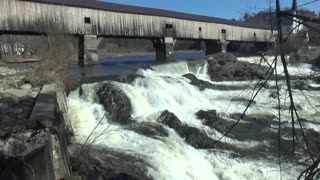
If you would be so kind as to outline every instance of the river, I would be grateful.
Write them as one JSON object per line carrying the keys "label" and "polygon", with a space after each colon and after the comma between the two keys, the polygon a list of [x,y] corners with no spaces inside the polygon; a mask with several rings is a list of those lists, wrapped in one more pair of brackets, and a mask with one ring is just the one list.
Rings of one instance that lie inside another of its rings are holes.
{"label": "river", "polygon": [[[84,143],[101,118],[105,119],[99,126],[94,136],[98,136],[99,132],[104,132],[93,145],[106,148],[142,159],[147,170],[146,175],[152,179],[185,180],[207,180],[221,179],[225,180],[240,179],[246,180],[269,179],[280,179],[280,172],[277,137],[278,129],[278,104],[276,99],[272,98],[271,94],[275,92],[274,88],[263,88],[247,112],[248,116],[258,117],[253,120],[243,119],[234,133],[221,139],[222,143],[228,145],[229,149],[222,148],[200,149],[190,145],[173,129],[161,123],[159,117],[164,110],[168,110],[176,115],[182,123],[198,129],[213,139],[219,139],[223,134],[217,128],[213,128],[203,124],[201,119],[195,114],[201,110],[216,110],[218,115],[228,123],[234,123],[237,119],[232,114],[242,113],[248,104],[246,100],[251,99],[256,91],[254,88],[257,81],[229,81],[215,82],[210,80],[207,70],[207,62],[193,71],[183,59],[188,59],[185,57],[179,58],[178,62],[174,64],[152,65],[149,57],[124,57],[123,59],[101,60],[102,65],[87,68],[82,74],[88,76],[108,76],[123,75],[135,72],[145,78],[137,78],[130,84],[112,81],[111,83],[123,91],[130,100],[132,107],[131,120],[137,123],[148,123],[160,125],[168,132],[168,136],[150,136],[142,134],[125,126],[111,122],[103,106],[97,99],[96,90],[103,82],[90,83],[82,85],[83,94],[79,96],[79,89],[71,92],[68,98],[68,114],[73,126],[77,142]],[[320,107],[320,92],[316,90],[310,91],[294,89],[293,94],[300,116],[307,120],[302,124],[306,131],[320,133],[320,128]],[[291,139],[291,135],[285,132],[282,135],[281,170],[281,177],[285,180],[296,179],[306,166],[303,162],[308,156],[299,151],[297,155],[288,157]],[[286,108],[289,104],[284,80],[279,82],[281,104],[283,108],[281,112],[281,128],[286,129],[291,128],[290,114]],[[201,90],[197,87],[190,84],[190,80],[181,75],[193,73],[197,78],[213,84],[229,86],[236,86],[241,88],[228,90],[210,89]],[[289,72],[297,77],[316,73],[312,66],[307,64],[301,64],[289,66]],[[260,63],[260,57],[239,57],[238,60],[254,63]],[[316,88],[320,85],[308,80],[308,85]],[[275,80],[270,80],[267,84],[271,87],[275,87]],[[283,70],[280,63],[277,70],[283,77]],[[151,65],[153,69],[143,69],[137,67]],[[190,57],[195,58],[201,57],[201,53]],[[272,63],[273,57],[269,57],[267,62]],[[131,58],[134,63],[128,62]],[[270,117],[267,120],[261,117]]]}

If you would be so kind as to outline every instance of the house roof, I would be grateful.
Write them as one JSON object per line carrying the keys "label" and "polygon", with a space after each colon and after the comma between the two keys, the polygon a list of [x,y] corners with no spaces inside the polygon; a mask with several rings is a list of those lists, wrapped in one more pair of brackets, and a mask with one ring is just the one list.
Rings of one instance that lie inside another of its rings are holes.
{"label": "house roof", "polygon": [[241,22],[214,17],[205,16],[186,13],[159,9],[142,7],[126,5],[114,3],[98,1],[96,0],[20,0],[22,1],[26,1],[42,3],[59,5],[85,8],[101,10],[116,12],[128,13],[132,14],[151,15],[156,16],[169,17],[188,20],[192,20],[196,21],[214,23],[218,23],[237,26],[242,27],[262,29],[270,29],[270,27],[268,26],[249,23]]}

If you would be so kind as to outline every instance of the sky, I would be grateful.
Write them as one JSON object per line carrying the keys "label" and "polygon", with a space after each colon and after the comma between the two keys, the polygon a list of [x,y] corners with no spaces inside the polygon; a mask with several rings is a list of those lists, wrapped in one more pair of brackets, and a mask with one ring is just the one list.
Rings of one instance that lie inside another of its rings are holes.
{"label": "sky", "polygon": [[[195,14],[201,15],[218,17],[228,19],[239,19],[246,12],[252,13],[261,11],[269,7],[269,0],[99,0],[102,1],[112,2],[116,3],[139,6],[156,8],[177,11]],[[318,13],[320,10],[320,1],[302,7],[310,9]],[[285,7],[291,7],[292,0],[280,0],[281,6]],[[310,2],[315,0],[297,0],[298,6]],[[272,6],[275,7],[275,0],[271,0]]]}

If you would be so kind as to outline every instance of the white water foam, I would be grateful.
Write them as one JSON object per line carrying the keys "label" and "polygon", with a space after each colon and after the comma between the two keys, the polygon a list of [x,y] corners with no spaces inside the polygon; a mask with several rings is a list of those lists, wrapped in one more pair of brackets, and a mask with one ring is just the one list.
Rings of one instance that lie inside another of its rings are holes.
{"label": "white water foam", "polygon": [[[293,76],[304,76],[313,75],[317,73],[312,69],[314,68],[311,64],[303,63],[298,63],[296,64],[288,64],[287,67],[290,75]],[[273,64],[275,57],[273,56],[265,56],[266,60],[261,59],[261,57],[255,56],[251,57],[238,57],[238,60],[256,64],[260,64],[268,67]],[[284,76],[284,69],[280,59],[280,57],[278,57],[277,64],[277,71],[280,76]],[[286,62],[288,62],[289,57],[288,56],[284,58],[286,58]]]}
{"label": "white water foam", "polygon": [[[199,180],[230,179],[278,179],[279,174],[277,165],[266,161],[259,161],[257,160],[251,161],[243,159],[234,159],[227,153],[223,153],[216,151],[211,152],[195,149],[185,143],[183,139],[176,134],[172,129],[166,127],[169,132],[169,136],[155,139],[138,134],[133,131],[127,130],[116,124],[109,124],[106,117],[104,123],[100,125],[95,135],[97,135],[101,132],[107,130],[94,144],[107,147],[111,149],[135,156],[141,158],[151,165],[148,169],[148,175],[156,179],[166,179],[170,180],[181,179]],[[78,97],[77,92],[73,92],[69,97],[68,101],[69,107],[69,116],[73,124],[78,143],[84,143],[91,132],[103,116],[105,112],[102,106],[91,98],[90,102],[83,98]],[[296,169],[285,173],[282,179],[289,179],[298,175]],[[96,86],[88,86],[83,89],[90,97],[94,97],[92,89]],[[144,121],[155,121],[156,116],[144,117]]]}
{"label": "white water foam", "polygon": [[[141,158],[149,164],[147,174],[155,179],[166,179],[170,180],[181,179],[200,179],[226,179],[280,179],[279,168],[274,160],[235,158],[230,153],[216,150],[197,150],[189,145],[169,127],[165,127],[169,132],[169,136],[155,139],[147,137],[130,130],[126,129],[119,125],[108,122],[105,116],[103,123],[99,127],[94,137],[107,130],[94,144],[106,147]],[[250,88],[243,90],[222,91],[209,89],[201,91],[196,87],[189,84],[189,80],[180,76],[187,73],[191,73],[186,63],[181,63],[176,66],[164,66],[150,70],[139,70],[146,78],[137,78],[132,85],[112,82],[124,91],[129,98],[133,109],[132,118],[139,122],[152,122],[157,123],[157,117],[164,110],[168,110],[174,113],[184,123],[197,128],[205,132],[214,139],[220,138],[222,134],[202,124],[195,114],[198,110],[205,110],[216,109],[219,114],[242,113],[248,104],[238,101],[231,101],[236,98],[251,99],[253,95],[252,88],[256,82],[251,82]],[[98,103],[95,93],[99,85],[93,84],[91,85],[83,85],[83,94],[80,98],[77,91],[72,92],[68,97],[69,116],[75,130],[77,142],[84,143],[86,139],[105,113],[103,106]],[[299,113],[308,120],[318,121],[319,113],[320,99],[318,91],[300,93],[302,92],[294,90],[295,102],[303,109]],[[248,110],[248,114],[270,114],[277,115],[277,100],[268,96],[274,91],[269,89],[263,89],[256,99],[256,103]],[[295,179],[303,169],[298,166],[291,167],[288,163],[282,162],[283,171],[282,179]],[[248,141],[242,142],[227,137],[223,141],[244,149],[258,146],[262,142]],[[199,78],[208,79],[206,64],[193,73]],[[289,103],[285,90],[284,83],[280,83],[281,87],[281,99],[287,99],[281,103],[285,107]],[[217,84],[236,85],[250,83],[248,80],[243,82],[220,82]],[[306,123],[305,127],[318,130],[320,126],[310,123]],[[288,111],[283,111],[284,120],[290,120]],[[276,84],[270,80],[269,84]],[[304,96],[308,96],[308,102]],[[309,103],[314,104],[312,108]]]}

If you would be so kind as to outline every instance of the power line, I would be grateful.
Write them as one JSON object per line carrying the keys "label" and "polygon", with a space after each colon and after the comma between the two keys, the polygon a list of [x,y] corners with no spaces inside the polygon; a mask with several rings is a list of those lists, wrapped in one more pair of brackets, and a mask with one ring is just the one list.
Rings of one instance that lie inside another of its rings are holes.
{"label": "power line", "polygon": [[297,7],[300,7],[308,5],[319,1],[320,0],[314,0],[300,5]]}

